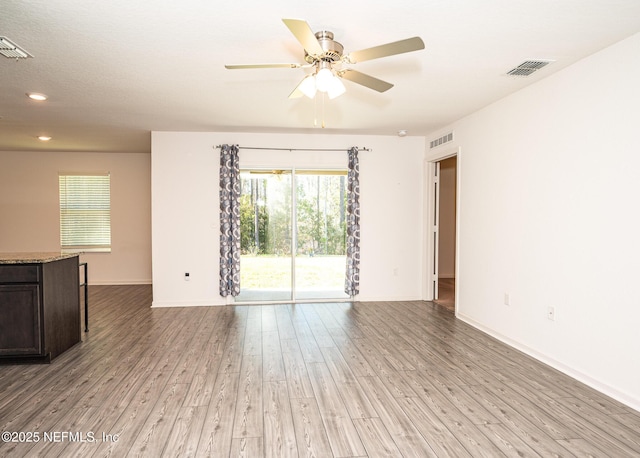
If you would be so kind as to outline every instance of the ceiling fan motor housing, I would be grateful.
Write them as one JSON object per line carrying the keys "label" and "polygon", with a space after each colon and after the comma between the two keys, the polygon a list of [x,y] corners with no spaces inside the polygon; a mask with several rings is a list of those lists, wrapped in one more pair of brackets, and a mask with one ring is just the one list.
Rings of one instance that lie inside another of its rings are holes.
{"label": "ceiling fan motor housing", "polygon": [[342,59],[343,47],[341,44],[333,40],[334,34],[328,31],[321,31],[314,34],[324,52],[321,56],[315,56],[309,55],[305,50],[305,61],[311,64],[315,63],[319,61],[337,62]]}

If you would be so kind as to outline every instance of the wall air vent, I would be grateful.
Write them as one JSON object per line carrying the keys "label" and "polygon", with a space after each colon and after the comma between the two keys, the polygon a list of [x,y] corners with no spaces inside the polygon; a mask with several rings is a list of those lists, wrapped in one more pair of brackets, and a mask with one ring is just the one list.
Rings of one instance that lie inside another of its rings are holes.
{"label": "wall air vent", "polygon": [[437,147],[443,144],[453,141],[453,132],[444,135],[430,142],[430,149],[436,148]]}
{"label": "wall air vent", "polygon": [[8,38],[0,36],[0,54],[8,58],[17,59],[25,59],[33,56],[25,50],[10,41]]}
{"label": "wall air vent", "polygon": [[527,60],[514,68],[508,71],[507,75],[515,76],[519,76],[526,77],[530,75],[544,67],[554,61],[550,60]]}

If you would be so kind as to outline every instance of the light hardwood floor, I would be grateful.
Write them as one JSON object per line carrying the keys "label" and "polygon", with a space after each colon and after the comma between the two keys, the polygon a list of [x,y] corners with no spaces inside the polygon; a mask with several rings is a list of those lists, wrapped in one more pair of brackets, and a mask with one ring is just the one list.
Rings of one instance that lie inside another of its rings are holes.
{"label": "light hardwood floor", "polygon": [[438,284],[439,282],[439,290],[438,299],[434,302],[439,305],[453,312],[455,311],[455,278],[440,278]]}
{"label": "light hardwood floor", "polygon": [[389,302],[150,309],[151,288],[147,286],[90,287],[90,330],[84,341],[47,365],[0,366],[0,431],[15,432],[14,438],[24,440],[37,431],[39,442],[0,442],[0,457],[53,456],[214,456],[292,456],[339,457],[389,456],[421,457],[576,456],[628,457],[640,455],[640,413],[625,406],[500,343],[456,319],[450,311],[430,302]]}

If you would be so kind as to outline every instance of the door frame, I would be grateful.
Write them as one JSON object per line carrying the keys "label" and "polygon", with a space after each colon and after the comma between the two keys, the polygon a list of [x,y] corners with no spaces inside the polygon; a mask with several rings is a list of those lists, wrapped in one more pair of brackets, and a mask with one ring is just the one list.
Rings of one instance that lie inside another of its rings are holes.
{"label": "door frame", "polygon": [[433,231],[438,222],[436,218],[436,205],[434,193],[435,183],[435,173],[438,162],[456,156],[457,160],[456,169],[456,188],[455,211],[456,216],[455,235],[456,246],[455,255],[455,310],[457,315],[458,308],[460,277],[459,267],[460,251],[459,240],[461,223],[460,214],[462,155],[461,147],[449,147],[436,152],[427,152],[424,163],[424,191],[425,195],[424,224],[423,238],[425,249],[423,264],[423,300],[428,301],[434,300],[434,285],[432,269],[437,263],[438,250],[434,242]]}

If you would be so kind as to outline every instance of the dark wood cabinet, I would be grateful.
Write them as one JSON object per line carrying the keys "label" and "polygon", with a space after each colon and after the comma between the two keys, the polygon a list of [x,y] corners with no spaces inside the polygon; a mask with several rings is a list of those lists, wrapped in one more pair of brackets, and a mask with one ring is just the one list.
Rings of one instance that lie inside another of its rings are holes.
{"label": "dark wood cabinet", "polygon": [[70,257],[51,257],[44,259],[25,259],[23,263],[12,262],[0,265],[0,364],[13,363],[48,362],[81,340],[81,325],[79,287],[78,256]]}
{"label": "dark wood cabinet", "polygon": [[25,285],[0,285],[0,309],[1,313],[0,330],[0,356],[27,355],[40,355],[42,351],[41,320],[40,311],[39,284],[27,284]]}

